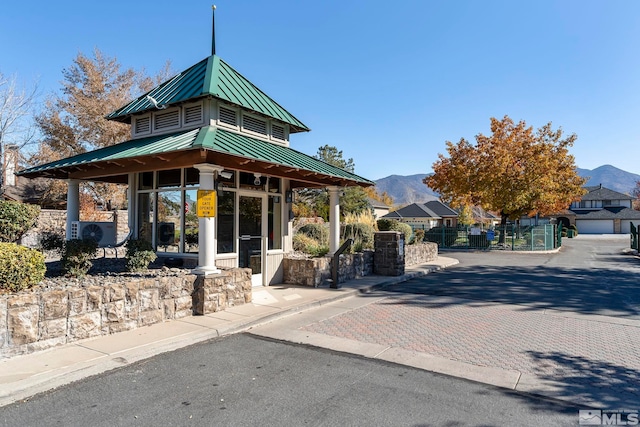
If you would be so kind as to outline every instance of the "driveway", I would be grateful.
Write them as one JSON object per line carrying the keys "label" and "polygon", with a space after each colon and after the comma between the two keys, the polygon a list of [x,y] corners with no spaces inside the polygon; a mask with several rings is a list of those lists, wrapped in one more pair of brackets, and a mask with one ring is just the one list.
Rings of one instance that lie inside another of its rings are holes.
{"label": "driveway", "polygon": [[622,254],[629,242],[623,237],[580,236],[575,239],[568,239],[560,253],[536,254],[489,252],[447,252],[443,255],[461,260],[458,266],[364,295],[342,310],[338,306],[319,309],[315,316],[270,324],[268,337],[289,339],[284,331],[287,327],[296,341],[384,359],[568,401],[581,405],[614,409],[626,406],[636,410],[640,401],[640,305],[638,280],[640,271],[640,262],[636,257]]}
{"label": "driveway", "polygon": [[442,254],[460,260],[460,265],[435,275],[427,275],[387,290],[395,292],[457,297],[474,300],[523,305],[539,309],[551,309],[586,314],[593,314],[640,320],[640,262],[636,256],[622,254],[629,246],[629,235],[596,236],[580,235],[573,239],[563,239],[563,246],[559,253],[541,254],[502,252],[446,252]]}

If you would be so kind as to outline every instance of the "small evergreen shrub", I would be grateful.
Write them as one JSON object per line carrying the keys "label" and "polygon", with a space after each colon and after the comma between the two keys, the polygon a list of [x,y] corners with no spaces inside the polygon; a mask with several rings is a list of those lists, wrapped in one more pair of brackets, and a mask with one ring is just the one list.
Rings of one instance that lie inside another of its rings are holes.
{"label": "small evergreen shrub", "polygon": [[315,240],[322,245],[328,245],[329,233],[327,227],[321,224],[310,223],[304,225],[298,230],[298,234],[303,234]]}
{"label": "small evergreen shrub", "polygon": [[92,265],[91,259],[93,258],[98,247],[98,245],[96,241],[92,239],[85,239],[81,240],[77,239],[73,239],[65,242],[62,252],[61,258],[62,270],[67,277],[81,278],[85,276],[91,267]]}
{"label": "small evergreen shrub", "polygon": [[377,220],[377,226],[379,231],[391,231],[391,227],[394,222],[398,222],[398,221],[390,219],[382,218]]}
{"label": "small evergreen shrub", "polygon": [[469,234],[468,237],[469,247],[472,248],[480,248],[482,249],[487,248],[490,246],[490,242],[487,238],[487,236],[486,232],[482,232],[481,234],[477,235],[473,235]]}
{"label": "small evergreen shrub", "polygon": [[577,237],[578,235],[578,230],[576,225],[574,224],[569,227],[572,231],[573,229],[573,237]]}
{"label": "small evergreen shrub", "polygon": [[413,231],[410,225],[402,222],[396,221],[391,227],[391,231],[398,231],[404,234],[404,238],[405,242],[409,242],[413,233]]}
{"label": "small evergreen shrub", "polygon": [[44,251],[53,251],[61,253],[64,247],[65,241],[64,237],[63,237],[58,234],[49,232],[43,234],[40,240],[40,248]]}
{"label": "small evergreen shrub", "polygon": [[456,241],[458,237],[458,232],[456,228],[445,227],[439,226],[441,227],[434,227],[429,230],[425,233],[425,240],[431,242],[437,243],[441,247],[451,247]]}
{"label": "small evergreen shrub", "polygon": [[377,221],[378,231],[398,231],[403,233],[405,237],[405,242],[410,242],[413,231],[409,224],[403,223],[394,219],[388,219],[382,218]]}
{"label": "small evergreen shrub", "polygon": [[44,255],[40,251],[28,248],[12,243],[0,243],[0,290],[5,290],[11,292],[16,292],[33,287],[42,281],[46,271]]}
{"label": "small evergreen shrub", "polygon": [[138,272],[147,270],[150,264],[158,258],[150,242],[143,239],[133,239],[128,241],[127,245],[126,260],[126,270],[130,272]]}
{"label": "small evergreen shrub", "polygon": [[10,201],[0,201],[0,242],[17,242],[22,236],[25,233],[36,225],[38,216],[40,213],[40,208],[39,206]]}

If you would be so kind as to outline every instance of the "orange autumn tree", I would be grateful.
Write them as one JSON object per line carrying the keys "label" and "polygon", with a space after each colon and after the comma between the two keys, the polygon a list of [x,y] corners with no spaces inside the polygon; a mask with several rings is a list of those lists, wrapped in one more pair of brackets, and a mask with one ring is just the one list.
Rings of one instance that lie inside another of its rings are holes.
{"label": "orange autumn tree", "polygon": [[491,135],[477,134],[475,146],[463,138],[456,144],[446,141],[448,157],[438,154],[439,160],[433,164],[434,174],[425,178],[423,182],[441,195],[442,200],[454,206],[469,206],[478,205],[489,211],[500,212],[502,226],[510,219],[516,219],[523,215],[548,215],[565,209],[584,194],[585,179],[578,176],[573,156],[568,151],[578,137],[574,133],[564,138],[561,128],[554,131],[550,122],[536,131],[522,120],[516,124],[506,115],[502,120],[491,118]]}

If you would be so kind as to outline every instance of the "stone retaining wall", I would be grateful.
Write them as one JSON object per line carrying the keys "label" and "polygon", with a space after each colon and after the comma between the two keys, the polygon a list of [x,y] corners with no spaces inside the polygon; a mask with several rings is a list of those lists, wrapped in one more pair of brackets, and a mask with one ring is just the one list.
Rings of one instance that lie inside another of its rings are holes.
{"label": "stone retaining wall", "polygon": [[58,290],[37,289],[16,294],[0,296],[0,357],[8,357],[32,352],[71,342],[133,329],[167,320],[176,319],[196,314],[204,314],[223,310],[227,307],[251,302],[252,297],[250,269],[230,269],[219,275],[205,277],[192,275],[133,278],[125,282],[100,286],[74,286]]}
{"label": "stone retaining wall", "polygon": [[416,265],[436,260],[438,257],[438,246],[436,243],[428,242],[424,242],[422,243],[405,246],[405,265],[408,266]]}
{"label": "stone retaining wall", "polygon": [[[328,256],[315,258],[287,258],[286,255],[283,261],[284,275],[284,282],[288,284],[293,284],[316,287],[320,286],[331,278],[331,271],[332,257]],[[362,277],[373,273],[373,251],[368,250],[361,253],[351,254],[342,254],[339,258],[338,282],[341,283],[358,277]]]}

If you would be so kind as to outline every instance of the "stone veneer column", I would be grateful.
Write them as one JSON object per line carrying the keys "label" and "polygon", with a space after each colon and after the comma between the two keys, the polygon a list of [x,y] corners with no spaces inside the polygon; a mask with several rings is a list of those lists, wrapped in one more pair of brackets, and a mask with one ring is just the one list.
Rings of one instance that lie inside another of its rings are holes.
{"label": "stone veneer column", "polygon": [[389,276],[399,276],[405,273],[405,247],[404,234],[400,232],[392,231],[375,232],[374,243],[374,274]]}
{"label": "stone veneer column", "polygon": [[329,240],[330,246],[329,251],[329,255],[333,255],[339,249],[340,241],[340,217],[339,194],[340,187],[333,186],[328,188],[330,198],[329,203]]}
{"label": "stone veneer column", "polygon": [[[208,218],[204,218],[200,217],[199,223],[198,246],[199,244],[198,265],[193,273],[204,275],[215,274],[221,273],[215,264],[215,259],[217,250],[216,246],[217,242],[215,229],[216,217]],[[197,164],[193,166],[199,170],[199,190],[215,190],[215,173],[223,171],[222,167],[211,164]],[[216,216],[217,214],[217,205],[216,207]]]}
{"label": "stone veneer column", "polygon": [[68,183],[67,198],[66,232],[66,240],[71,240],[72,236],[71,237],[72,223],[75,221],[79,221],[79,185],[80,181],[75,179],[70,179],[66,182]]}

